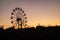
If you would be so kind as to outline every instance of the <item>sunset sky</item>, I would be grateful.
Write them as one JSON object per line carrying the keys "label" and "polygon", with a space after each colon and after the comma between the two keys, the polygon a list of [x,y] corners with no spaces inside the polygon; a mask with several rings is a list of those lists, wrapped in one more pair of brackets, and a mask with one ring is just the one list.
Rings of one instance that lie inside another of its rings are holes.
{"label": "sunset sky", "polygon": [[60,25],[60,1],[56,0],[0,0],[0,25],[4,25],[4,28],[9,28],[7,27],[12,26],[11,23],[11,18],[10,20],[12,10],[17,7],[21,7],[25,12],[27,15],[27,16],[28,20],[27,18],[28,24],[27,22],[28,26],[35,26],[39,24],[40,22],[40,25],[46,25],[44,26],[51,25]]}

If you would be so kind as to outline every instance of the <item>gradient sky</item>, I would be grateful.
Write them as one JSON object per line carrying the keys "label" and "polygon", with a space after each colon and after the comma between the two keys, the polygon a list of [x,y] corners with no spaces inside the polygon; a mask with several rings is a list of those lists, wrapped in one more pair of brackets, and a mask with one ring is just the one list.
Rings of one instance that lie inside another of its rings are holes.
{"label": "gradient sky", "polygon": [[42,25],[46,25],[44,26],[51,25],[60,25],[60,0],[59,1],[57,0],[0,0],[0,25],[4,25],[4,28],[7,28],[12,25],[11,24],[10,21],[11,23],[11,18],[10,20],[12,10],[17,7],[21,7],[25,12],[27,15],[28,20],[27,18],[28,22],[27,24],[30,26],[35,26],[39,24],[40,23]]}

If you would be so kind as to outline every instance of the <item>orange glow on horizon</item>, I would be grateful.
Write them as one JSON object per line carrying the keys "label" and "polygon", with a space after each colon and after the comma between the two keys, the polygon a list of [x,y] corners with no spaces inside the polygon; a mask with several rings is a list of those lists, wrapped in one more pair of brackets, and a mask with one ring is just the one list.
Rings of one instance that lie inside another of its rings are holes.
{"label": "orange glow on horizon", "polygon": [[[41,23],[43,22],[39,22],[32,20],[32,22],[27,23],[27,26],[31,27],[35,27],[39,25],[37,24],[39,24],[46,27],[50,25],[51,26],[53,26],[60,25],[59,23],[60,23],[60,22],[52,22],[52,21],[47,22],[43,23],[45,22]],[[6,23],[4,23],[3,27],[4,25],[4,29],[11,27],[12,27],[12,24]],[[34,22],[33,23],[33,21],[34,21]]]}

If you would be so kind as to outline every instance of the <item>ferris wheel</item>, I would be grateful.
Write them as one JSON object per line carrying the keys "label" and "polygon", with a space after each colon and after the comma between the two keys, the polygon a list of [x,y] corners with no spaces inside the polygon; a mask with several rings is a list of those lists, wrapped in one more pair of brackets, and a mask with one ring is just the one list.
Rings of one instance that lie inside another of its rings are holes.
{"label": "ferris wheel", "polygon": [[13,9],[12,13],[11,14],[11,23],[12,23],[14,27],[22,28],[27,26],[27,19],[26,15],[22,9],[23,8],[16,7],[18,8]]}

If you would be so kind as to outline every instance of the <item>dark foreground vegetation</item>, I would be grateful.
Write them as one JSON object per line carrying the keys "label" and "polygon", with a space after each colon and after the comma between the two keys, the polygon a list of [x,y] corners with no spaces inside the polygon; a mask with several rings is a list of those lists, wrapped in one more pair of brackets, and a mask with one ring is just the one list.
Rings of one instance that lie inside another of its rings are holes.
{"label": "dark foreground vegetation", "polygon": [[60,26],[53,26],[55,27],[51,26],[47,27],[38,26],[35,28],[32,27],[32,28],[19,29],[15,29],[12,27],[9,28],[4,30],[3,28],[0,28],[0,40],[4,40],[2,39],[7,40],[59,40],[60,38]]}

